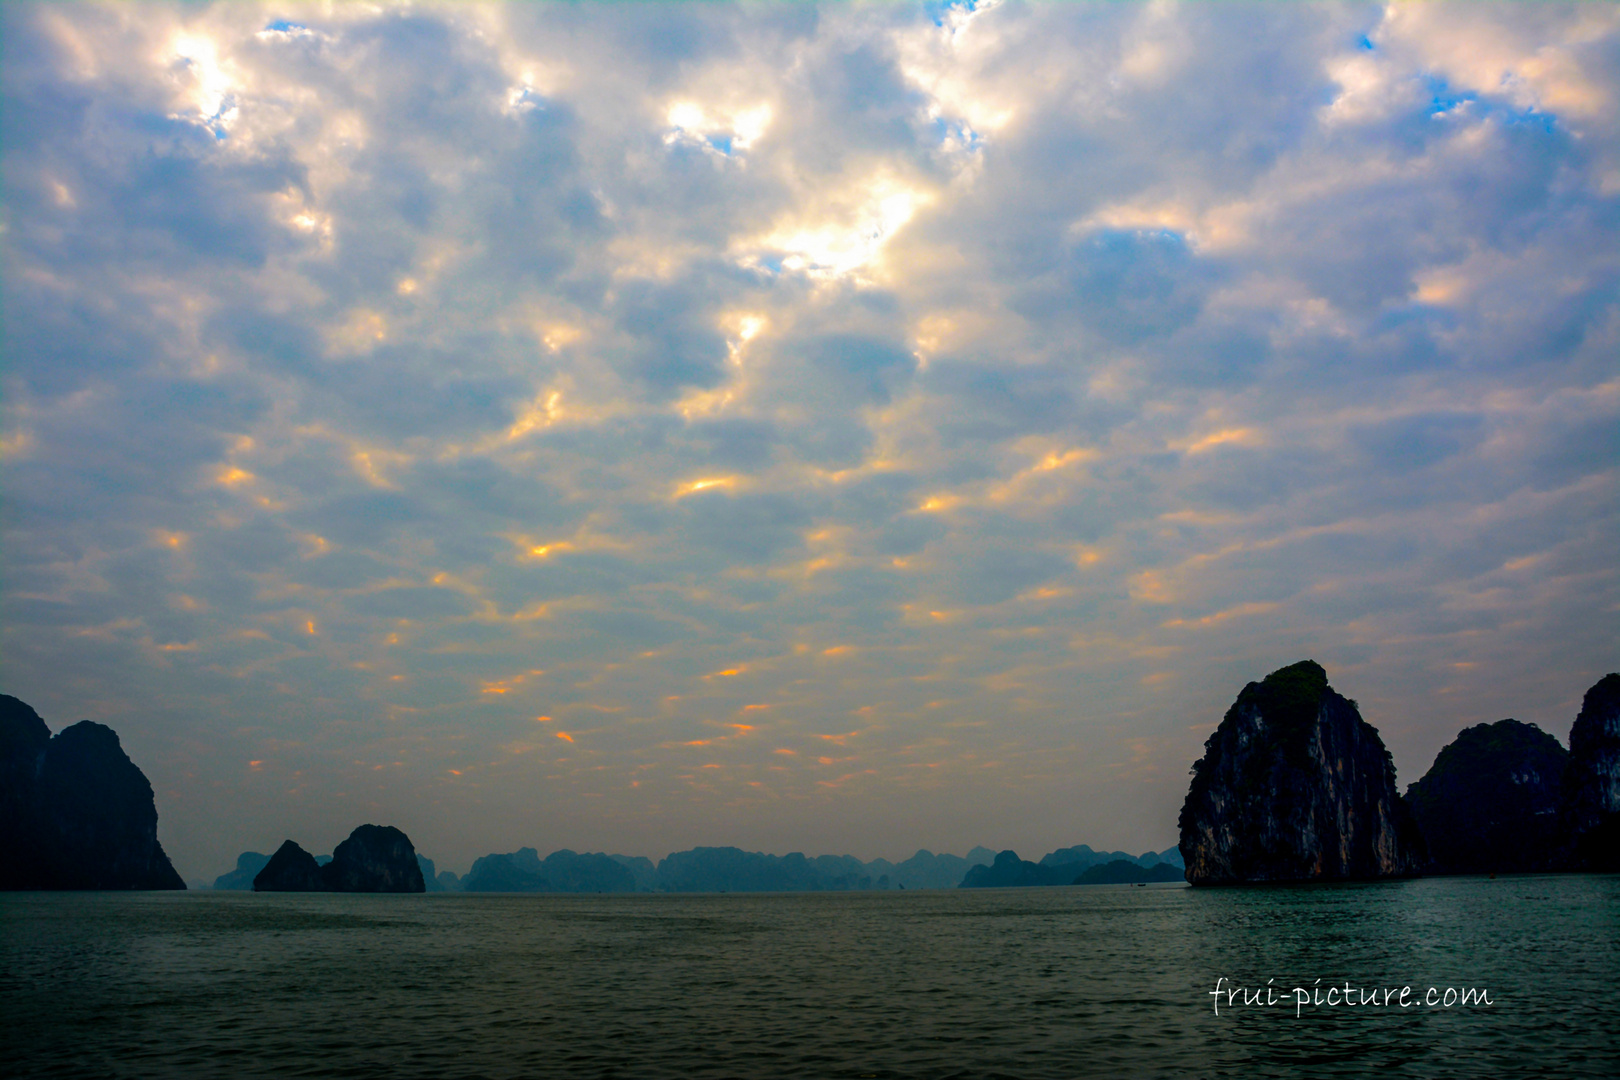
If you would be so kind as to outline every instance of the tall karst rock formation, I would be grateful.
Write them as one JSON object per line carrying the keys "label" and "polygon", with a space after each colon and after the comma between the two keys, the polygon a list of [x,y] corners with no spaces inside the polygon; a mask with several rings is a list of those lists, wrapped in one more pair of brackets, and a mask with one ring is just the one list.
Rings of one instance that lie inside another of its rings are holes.
{"label": "tall karst rock formation", "polygon": [[154,791],[141,770],[127,757],[114,730],[88,720],[66,728],[53,738],[44,722],[32,708],[14,697],[0,694],[0,890],[185,889],[158,840]]}
{"label": "tall karst rock formation", "polygon": [[1609,673],[1588,690],[1570,734],[1569,760],[1564,775],[1564,804],[1568,831],[1573,843],[1575,867],[1608,872],[1620,871],[1620,674]]}
{"label": "tall karst rock formation", "polygon": [[1355,704],[1330,688],[1324,668],[1310,660],[1272,672],[1263,682],[1247,684],[1205,747],[1205,756],[1193,767],[1193,779],[1180,818],[1180,851],[1186,863],[1186,879],[1195,885],[1369,879],[1412,875],[1422,866],[1422,843],[1396,787],[1394,765],[1376,730],[1361,718]]}

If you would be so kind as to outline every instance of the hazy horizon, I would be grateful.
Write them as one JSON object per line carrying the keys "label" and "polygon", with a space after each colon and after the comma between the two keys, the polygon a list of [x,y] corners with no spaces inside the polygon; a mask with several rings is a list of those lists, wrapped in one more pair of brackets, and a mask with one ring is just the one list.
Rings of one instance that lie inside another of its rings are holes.
{"label": "hazy horizon", "polygon": [[160,839],[185,879],[206,879],[287,838],[326,852],[362,822],[395,825],[447,869],[524,846],[658,856],[699,845],[889,859],[982,846],[1032,857],[1076,843],[1140,853],[1173,845],[1190,764],[1244,683],[1310,657],[1383,735],[1405,790],[1462,727],[1514,716],[1566,741],[1584,690],[1615,668],[1620,380],[1620,6],[1039,4],[6,4],[0,11],[3,89],[0,408],[0,683],[58,730],[86,718],[110,725],[156,789]]}

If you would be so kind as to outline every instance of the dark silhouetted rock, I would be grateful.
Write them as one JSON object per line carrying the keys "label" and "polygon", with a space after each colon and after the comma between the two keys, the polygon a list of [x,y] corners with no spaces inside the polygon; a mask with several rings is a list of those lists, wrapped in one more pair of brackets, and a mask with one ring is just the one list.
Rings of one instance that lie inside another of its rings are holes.
{"label": "dark silhouetted rock", "polygon": [[1180,816],[1180,851],[1186,863],[1186,879],[1194,884],[1370,879],[1412,875],[1422,864],[1422,842],[1395,785],[1395,767],[1376,730],[1361,718],[1354,703],[1331,690],[1324,670],[1311,660],[1275,671],[1262,682],[1248,684],[1205,745]]}
{"label": "dark silhouetted rock", "polygon": [[48,888],[47,849],[55,845],[46,843],[39,817],[37,780],[51,736],[48,727],[32,708],[15,697],[0,694],[0,846],[0,890]]}
{"label": "dark silhouetted rock", "polygon": [[439,886],[439,891],[448,892],[459,892],[464,891],[463,881],[453,872],[447,870],[438,872],[436,879]]}
{"label": "dark silhouetted rock", "polygon": [[143,773],[127,756],[112,729],[86,720],[51,737],[42,719],[28,705],[13,697],[0,695],[0,831],[5,847],[0,854],[0,889],[185,889],[157,839],[157,815],[152,788]]}
{"label": "dark silhouetted rock", "polygon": [[1570,735],[1570,755],[1564,778],[1564,819],[1573,844],[1576,867],[1607,872],[1620,871],[1620,674],[1609,673],[1588,690]]}
{"label": "dark silhouetted rock", "polygon": [[212,887],[216,891],[251,890],[256,876],[270,862],[270,856],[255,852],[244,852],[239,855],[235,869],[216,878]]}
{"label": "dark silhouetted rock", "polygon": [[334,850],[331,862],[320,868],[320,874],[329,891],[356,893],[420,893],[425,891],[425,881],[413,846],[407,835],[395,827],[366,824],[357,828]]}
{"label": "dark silhouetted rock", "polygon": [[289,839],[272,855],[267,863],[254,878],[252,885],[254,892],[313,892],[328,891],[327,885],[313,856]]}
{"label": "dark silhouetted rock", "polygon": [[1115,884],[1132,884],[1178,882],[1185,880],[1181,868],[1159,861],[1147,868],[1138,862],[1123,860],[1114,860],[1104,864],[1091,866],[1072,880],[1074,885]]}
{"label": "dark silhouetted rock", "polygon": [[1557,868],[1565,845],[1559,812],[1562,779],[1569,755],[1556,738],[1535,726],[1510,719],[1466,728],[1439,753],[1427,774],[1408,788],[1407,801],[1424,839],[1429,857],[1428,870],[1442,873],[1526,872]]}

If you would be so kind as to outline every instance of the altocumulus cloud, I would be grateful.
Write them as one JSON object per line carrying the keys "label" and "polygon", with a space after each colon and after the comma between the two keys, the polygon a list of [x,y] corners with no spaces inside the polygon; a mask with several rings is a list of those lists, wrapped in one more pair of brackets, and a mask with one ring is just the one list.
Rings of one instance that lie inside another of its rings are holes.
{"label": "altocumulus cloud", "polygon": [[524,843],[661,853],[696,842],[899,856],[918,846],[1166,845],[1199,743],[1243,681],[1312,655],[1383,730],[1408,781],[1461,725],[1511,714],[1565,734],[1581,690],[1614,663],[1617,433],[1620,429],[1620,11],[1611,6],[1036,5],[6,5],[4,9],[4,682],[58,726],[88,717],[114,724],[157,785],[166,843],[193,876],[290,834],[329,844],[361,820],[389,820],[448,863]]}

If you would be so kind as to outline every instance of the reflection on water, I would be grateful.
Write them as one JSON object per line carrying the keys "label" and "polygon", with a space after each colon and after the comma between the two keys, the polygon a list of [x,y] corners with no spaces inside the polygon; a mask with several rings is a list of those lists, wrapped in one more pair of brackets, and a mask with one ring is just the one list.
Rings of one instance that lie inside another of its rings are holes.
{"label": "reflection on water", "polygon": [[[618,1077],[1553,1076],[1620,1076],[1620,876],[1439,879],[1355,886],[1194,890],[1177,886],[708,896],[103,894],[0,894],[0,1007],[7,1075],[161,1076]],[[1353,991],[1486,989],[1489,1007],[1298,1006],[1293,989],[1308,995],[1350,982]],[[1222,987],[1271,988],[1278,1005],[1214,1003],[1209,991]]]}

